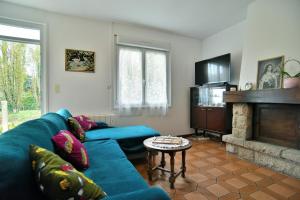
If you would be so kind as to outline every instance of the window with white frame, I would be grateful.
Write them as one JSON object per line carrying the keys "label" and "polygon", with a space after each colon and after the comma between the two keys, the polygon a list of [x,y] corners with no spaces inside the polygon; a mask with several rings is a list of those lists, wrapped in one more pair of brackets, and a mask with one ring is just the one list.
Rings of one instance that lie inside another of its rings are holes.
{"label": "window with white frame", "polygon": [[43,64],[42,59],[43,55],[42,40],[42,25],[18,21],[4,18],[0,18],[0,99],[1,103],[0,110],[1,117],[0,124],[0,133],[14,127],[23,122],[31,119],[38,118],[45,109],[45,101],[44,92],[42,95],[42,88],[44,88],[45,79],[42,72]]}
{"label": "window with white frame", "polygon": [[169,52],[167,51],[148,48],[139,47],[122,45],[118,45],[117,68],[117,81],[118,87],[117,91],[118,97],[117,102],[119,107],[130,107],[134,108],[143,107],[167,107],[169,103],[169,89],[168,85],[169,75]]}

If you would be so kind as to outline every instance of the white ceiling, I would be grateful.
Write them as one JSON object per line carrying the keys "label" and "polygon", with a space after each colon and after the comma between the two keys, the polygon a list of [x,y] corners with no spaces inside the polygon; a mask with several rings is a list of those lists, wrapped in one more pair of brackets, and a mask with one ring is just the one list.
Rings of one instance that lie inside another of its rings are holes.
{"label": "white ceiling", "polygon": [[243,20],[246,16],[247,6],[254,0],[4,0],[4,1],[26,6],[37,8],[64,14],[90,18],[104,20],[108,20],[118,22],[123,22],[146,26],[165,30],[183,35],[201,39],[218,32]]}

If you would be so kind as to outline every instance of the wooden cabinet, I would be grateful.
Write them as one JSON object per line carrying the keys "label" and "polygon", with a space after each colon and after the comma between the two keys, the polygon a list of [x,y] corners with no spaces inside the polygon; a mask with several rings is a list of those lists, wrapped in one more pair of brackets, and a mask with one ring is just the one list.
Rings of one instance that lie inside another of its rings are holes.
{"label": "wooden cabinet", "polygon": [[232,88],[236,90],[237,86],[227,84],[222,86],[216,86],[204,87],[200,90],[199,87],[194,87],[190,88],[190,127],[194,129],[197,135],[198,130],[202,130],[204,134],[205,133],[212,133],[212,134],[216,133],[220,136],[226,134],[230,134],[232,125],[232,104],[223,102],[223,91],[228,91],[232,89]]}
{"label": "wooden cabinet", "polygon": [[207,111],[206,108],[205,108],[198,106],[194,106],[192,109],[192,120],[191,118],[192,123],[192,127],[194,128],[201,129],[205,129],[206,127],[206,115]]}
{"label": "wooden cabinet", "polygon": [[206,117],[207,113],[207,109],[203,108],[204,107],[199,107],[200,112],[199,113],[199,120],[198,118],[199,122],[199,129],[205,129],[207,124],[207,119]]}
{"label": "wooden cabinet", "polygon": [[226,109],[222,107],[211,107],[193,106],[192,111],[192,128],[203,130],[219,132],[224,132],[226,127],[226,121],[225,119]]}
{"label": "wooden cabinet", "polygon": [[207,108],[206,121],[206,129],[208,130],[220,132],[225,132],[226,121],[225,118],[225,108],[217,107],[213,107],[215,108]]}

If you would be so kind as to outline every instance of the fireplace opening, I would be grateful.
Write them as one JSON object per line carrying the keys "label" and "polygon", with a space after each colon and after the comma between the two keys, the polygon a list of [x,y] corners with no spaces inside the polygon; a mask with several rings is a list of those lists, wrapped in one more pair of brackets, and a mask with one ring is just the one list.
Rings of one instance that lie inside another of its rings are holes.
{"label": "fireplace opening", "polygon": [[252,139],[259,141],[277,145],[284,146],[297,149],[300,149],[300,105],[290,104],[267,104],[262,103],[258,104],[253,104],[253,132]]}

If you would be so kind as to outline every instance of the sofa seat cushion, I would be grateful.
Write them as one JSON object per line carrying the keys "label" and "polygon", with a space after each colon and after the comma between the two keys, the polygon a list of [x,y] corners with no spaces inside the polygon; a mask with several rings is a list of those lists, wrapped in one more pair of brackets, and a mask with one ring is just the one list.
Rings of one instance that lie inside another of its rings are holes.
{"label": "sofa seat cushion", "polygon": [[146,138],[154,136],[160,136],[159,132],[154,129],[147,126],[139,125],[141,126],[129,126],[112,128],[91,130],[86,132],[86,141],[91,140],[100,139],[104,139],[106,138],[118,140],[136,138]]}
{"label": "sofa seat cushion", "polygon": [[126,158],[126,156],[118,144],[115,140],[107,139],[106,140],[102,140],[88,141],[84,143],[83,143],[87,151],[90,156],[89,157],[90,165],[94,167],[101,167],[102,163],[97,161],[99,160],[98,159],[104,160],[108,160],[112,159],[115,160]]}
{"label": "sofa seat cushion", "polygon": [[101,186],[106,193],[110,196],[134,191],[148,188],[148,186],[141,175],[140,175],[130,161],[128,161],[125,155],[120,148],[118,144],[115,140],[98,140],[84,143],[87,150],[90,156],[90,166],[94,166],[83,172],[86,176],[94,180],[95,183]]}
{"label": "sofa seat cushion", "polygon": [[117,140],[121,148],[125,153],[126,155],[130,157],[130,155],[135,154],[144,153],[145,149],[143,144],[143,140],[147,139],[147,138],[160,135],[159,132],[154,129],[147,126],[141,126],[131,126],[121,127],[111,128],[101,129],[91,130],[86,132],[86,141],[92,140],[103,139],[108,139],[106,138]]}

